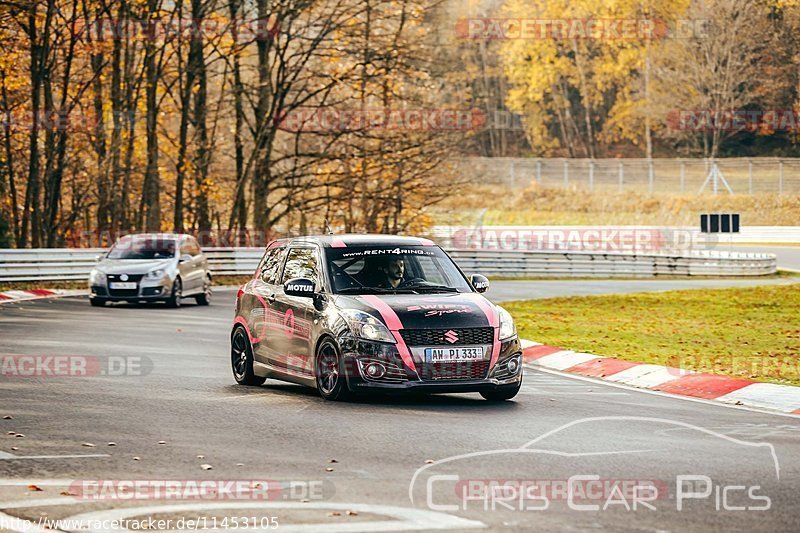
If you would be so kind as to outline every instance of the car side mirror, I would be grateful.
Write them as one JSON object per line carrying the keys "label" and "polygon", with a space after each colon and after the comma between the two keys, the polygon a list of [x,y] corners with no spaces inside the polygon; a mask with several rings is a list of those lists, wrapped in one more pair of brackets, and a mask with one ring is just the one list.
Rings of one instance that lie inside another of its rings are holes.
{"label": "car side mirror", "polygon": [[95,260],[96,262],[100,262],[103,258],[103,254],[99,254],[95,256]]}
{"label": "car side mirror", "polygon": [[286,295],[301,297],[313,297],[314,295],[315,285],[313,281],[307,278],[293,278],[284,283],[284,291]]}
{"label": "car side mirror", "polygon": [[192,260],[192,256],[188,254],[182,254],[179,259],[179,263],[183,263],[188,262]]}
{"label": "car side mirror", "polygon": [[484,276],[479,274],[475,274],[471,276],[470,281],[473,287],[480,293],[486,292],[489,287],[489,280]]}

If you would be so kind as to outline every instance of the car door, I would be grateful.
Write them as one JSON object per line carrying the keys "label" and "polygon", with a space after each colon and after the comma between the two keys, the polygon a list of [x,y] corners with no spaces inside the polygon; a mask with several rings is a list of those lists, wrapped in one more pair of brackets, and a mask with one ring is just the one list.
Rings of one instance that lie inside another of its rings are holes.
{"label": "car door", "polygon": [[179,247],[179,259],[178,268],[180,275],[183,295],[189,295],[197,292],[197,281],[194,251],[187,237],[181,239]]}
{"label": "car door", "polygon": [[203,288],[208,264],[207,259],[195,238],[190,236],[187,239],[188,247],[189,251],[192,256],[192,268],[191,272],[192,280],[193,292],[202,292]]}
{"label": "car door", "polygon": [[317,290],[321,287],[320,253],[317,247],[305,245],[303,246],[292,246],[288,250],[280,283],[276,288],[274,311],[279,314],[275,320],[283,323],[277,328],[281,333],[276,335],[275,347],[278,351],[276,365],[290,373],[312,375],[312,359],[311,322],[314,315],[313,298],[287,295],[282,286],[289,280],[295,278],[307,278],[313,281]]}
{"label": "car door", "polygon": [[275,367],[279,352],[276,346],[276,340],[280,341],[283,332],[278,328],[282,326],[281,314],[275,311],[275,304],[276,294],[286,252],[286,247],[280,246],[269,249],[266,253],[259,270],[251,283],[252,299],[248,321],[252,336],[254,337],[253,348],[255,361]]}

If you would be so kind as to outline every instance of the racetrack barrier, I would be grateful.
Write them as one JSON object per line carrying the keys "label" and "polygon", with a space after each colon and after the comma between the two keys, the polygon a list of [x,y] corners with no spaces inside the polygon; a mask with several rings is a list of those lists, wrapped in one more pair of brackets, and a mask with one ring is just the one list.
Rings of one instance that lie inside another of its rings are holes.
{"label": "racetrack barrier", "polygon": [[[695,251],[635,253],[631,252],[449,249],[450,254],[466,274],[480,273],[488,276],[517,277],[535,276],[576,277],[729,276],[754,276],[774,274],[777,270],[776,256],[772,254],[717,251]],[[10,249],[0,250],[0,282],[86,280],[103,249]],[[212,275],[249,275],[253,273],[264,252],[263,248],[204,248]]]}

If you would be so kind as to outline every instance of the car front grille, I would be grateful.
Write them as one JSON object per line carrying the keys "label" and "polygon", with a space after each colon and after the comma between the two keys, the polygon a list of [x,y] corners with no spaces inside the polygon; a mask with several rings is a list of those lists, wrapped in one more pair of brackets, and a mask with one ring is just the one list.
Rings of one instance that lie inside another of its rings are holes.
{"label": "car front grille", "polygon": [[424,363],[419,366],[418,372],[421,379],[425,381],[464,380],[484,379],[487,377],[490,361],[472,361],[470,362],[446,362]]}
{"label": "car front grille", "polygon": [[405,343],[409,346],[433,346],[442,345],[446,346],[457,345],[481,345],[492,344],[494,340],[494,329],[491,327],[484,327],[480,328],[427,329],[406,329],[400,330],[401,335]]}
{"label": "car front grille", "polygon": [[134,297],[138,296],[139,290],[139,284],[144,274],[128,274],[126,282],[135,282],[138,286],[134,289],[110,289],[110,283],[123,281],[121,278],[122,274],[108,274],[107,277],[109,295],[112,297]]}

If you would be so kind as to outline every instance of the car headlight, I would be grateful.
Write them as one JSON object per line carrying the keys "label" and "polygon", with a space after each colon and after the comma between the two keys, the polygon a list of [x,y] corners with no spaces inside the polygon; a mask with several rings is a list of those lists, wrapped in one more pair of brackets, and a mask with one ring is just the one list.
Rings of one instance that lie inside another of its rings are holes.
{"label": "car headlight", "polygon": [[157,269],[151,271],[146,274],[146,278],[149,279],[158,279],[162,278],[165,274],[165,270],[163,269]]}
{"label": "car headlight", "polygon": [[95,269],[91,269],[89,279],[91,285],[104,285],[106,282],[106,274],[102,271]]}
{"label": "car headlight", "polygon": [[499,306],[496,306],[499,314],[499,339],[504,340],[516,336],[517,333],[514,321],[511,315],[506,310]]}
{"label": "car headlight", "polygon": [[341,312],[355,336],[366,340],[395,343],[396,341],[392,334],[385,325],[373,316],[371,314],[357,310],[343,310]]}

